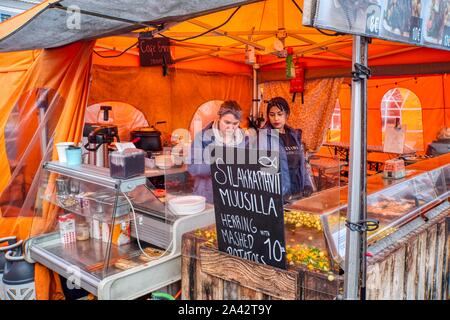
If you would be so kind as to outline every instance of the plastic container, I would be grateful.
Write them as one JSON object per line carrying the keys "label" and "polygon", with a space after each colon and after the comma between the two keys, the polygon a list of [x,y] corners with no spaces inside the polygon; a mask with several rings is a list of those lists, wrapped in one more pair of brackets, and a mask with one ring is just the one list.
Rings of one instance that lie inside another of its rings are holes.
{"label": "plastic container", "polygon": [[386,179],[400,179],[405,177],[406,176],[406,172],[404,162],[404,160],[400,159],[395,159],[391,160],[386,160],[383,172],[383,177]]}
{"label": "plastic container", "polygon": [[73,214],[66,214],[58,217],[60,234],[61,241],[63,244],[67,244],[76,242],[76,234],[75,219],[75,215]]}
{"label": "plastic container", "polygon": [[122,152],[111,152],[109,157],[110,159],[110,174],[112,178],[122,179],[126,179],[130,178],[144,174],[145,170],[145,152],[139,149],[127,149]]}
{"label": "plastic container", "polygon": [[68,148],[66,150],[66,156],[67,164],[72,166],[81,165],[82,163],[82,152],[81,147],[73,146],[68,146]]}
{"label": "plastic container", "polygon": [[112,230],[112,243],[118,246],[124,245],[129,243],[131,239],[130,221],[126,219],[122,219],[124,220],[115,221],[114,225],[104,222],[103,221],[101,229],[102,233],[102,242],[108,243],[110,239]]}
{"label": "plastic container", "polygon": [[90,229],[89,224],[85,223],[80,223],[76,225],[76,237],[77,241],[81,241],[88,240],[90,237]]}
{"label": "plastic container", "polygon": [[[111,217],[112,217],[113,213],[114,213],[115,217],[119,217],[127,214],[130,213],[131,208],[127,200],[124,196],[118,196],[117,199],[117,204],[116,202],[116,198],[115,196],[111,196],[103,199],[102,200],[98,200],[101,205],[104,205],[103,208],[104,211],[106,216]],[[114,209],[114,204],[116,204],[115,212],[112,212]]]}
{"label": "plastic container", "polygon": [[91,222],[90,234],[94,239],[101,240],[102,238],[102,226],[103,214],[99,213],[95,213],[97,214],[94,214]]}
{"label": "plastic container", "polygon": [[92,219],[90,222],[91,227],[90,230],[90,236],[95,239],[100,240],[102,239],[102,223],[104,219],[104,209],[103,204],[102,204],[98,202],[94,202],[94,204],[92,207],[95,213],[93,214]]}
{"label": "plastic container", "polygon": [[59,162],[60,162],[67,163],[66,150],[69,146],[74,146],[74,142],[58,142],[60,143],[56,143],[56,147],[58,155]]}
{"label": "plastic container", "polygon": [[56,194],[59,196],[67,196],[69,193],[69,179],[65,177],[61,177],[61,176],[57,178],[56,179],[56,189],[57,187]]}

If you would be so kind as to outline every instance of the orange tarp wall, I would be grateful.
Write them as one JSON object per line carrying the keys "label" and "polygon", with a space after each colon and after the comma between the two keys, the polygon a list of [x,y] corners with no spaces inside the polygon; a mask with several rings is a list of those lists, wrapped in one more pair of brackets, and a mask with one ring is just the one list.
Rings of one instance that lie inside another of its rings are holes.
{"label": "orange tarp wall", "polygon": [[[420,101],[422,109],[423,128],[424,138],[424,151],[429,143],[436,139],[437,134],[442,127],[446,126],[450,126],[450,77],[447,75],[397,78],[377,79],[369,80],[368,101],[368,145],[382,145],[382,131],[381,104],[383,97],[389,90],[397,87],[409,89],[416,94]],[[341,107],[341,141],[349,142],[350,138],[351,108],[351,87],[347,84],[343,84],[340,92],[339,99]]]}
{"label": "orange tarp wall", "polygon": [[223,100],[232,99],[237,101],[248,113],[251,107],[252,93],[252,82],[250,76],[186,70],[170,68],[168,76],[163,77],[161,67],[140,68],[136,67],[113,67],[94,65],[92,72],[92,85],[90,90],[89,105],[109,101],[119,101],[132,105],[142,112],[150,124],[154,124],[158,121],[167,121],[166,129],[170,132],[178,128],[189,128],[190,122],[195,112],[200,105],[211,100]]}
{"label": "orange tarp wall", "polygon": [[[27,124],[36,122],[37,103],[35,94],[28,94],[43,88],[56,91],[62,99],[53,100],[48,109],[48,114],[54,114],[58,116],[54,119],[54,142],[69,141],[80,141],[84,120],[84,112],[87,100],[90,67],[93,42],[80,42],[61,48],[43,51],[35,61],[31,62],[28,55],[24,61],[22,73],[13,72],[9,74],[10,82],[2,82],[1,87],[5,94],[0,102],[0,137],[4,138],[4,128],[10,113],[14,106],[18,106],[19,110],[24,109],[23,114],[29,115],[19,121],[19,127],[23,128],[20,133],[20,139],[28,140],[28,145],[23,144],[24,150],[19,149],[22,154],[22,161],[27,167],[34,166],[33,177],[38,171],[39,161],[35,155],[36,151],[42,157],[40,148],[39,133],[32,127],[26,127]],[[24,217],[0,217],[0,237],[15,235],[20,239],[24,239],[42,232],[49,232],[46,228],[54,223],[55,218],[49,211],[43,212],[41,217],[34,220],[31,229],[31,218],[27,216],[27,211],[34,211],[36,185],[32,185],[28,199],[19,210]],[[36,263],[35,273],[36,289],[36,295],[38,299],[62,298],[62,294],[58,276]],[[9,182],[9,164],[6,154],[5,145],[3,142],[0,146],[0,169],[7,178],[0,181],[0,190],[4,189]],[[14,58],[15,54],[0,55],[1,62],[10,64],[10,57]],[[56,159],[55,147],[49,149],[50,159]],[[23,101],[23,95],[29,97]],[[6,211],[12,206],[6,206]],[[0,74],[3,80],[4,75]]]}

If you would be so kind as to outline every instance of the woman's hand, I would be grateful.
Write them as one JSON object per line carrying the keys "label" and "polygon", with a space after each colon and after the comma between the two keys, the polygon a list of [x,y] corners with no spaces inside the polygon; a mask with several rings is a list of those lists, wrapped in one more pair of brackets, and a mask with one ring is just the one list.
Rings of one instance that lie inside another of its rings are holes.
{"label": "woman's hand", "polygon": [[313,188],[310,186],[308,185],[304,187],[303,194],[304,197],[309,197],[313,192]]}

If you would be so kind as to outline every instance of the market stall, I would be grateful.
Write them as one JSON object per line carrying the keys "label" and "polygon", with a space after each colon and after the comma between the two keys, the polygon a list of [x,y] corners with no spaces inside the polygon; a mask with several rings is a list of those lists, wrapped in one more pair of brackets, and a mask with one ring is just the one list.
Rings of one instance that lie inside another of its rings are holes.
{"label": "market stall", "polygon": [[[117,21],[96,24],[100,30],[84,30],[87,34],[62,33],[33,18],[41,9],[61,19],[61,8],[47,1],[25,15],[0,26],[0,47],[3,51],[53,48],[49,50],[2,54],[0,79],[6,84],[0,89],[8,99],[0,102],[1,130],[12,127],[1,146],[1,170],[12,174],[2,176],[1,185],[5,190],[1,202],[0,235],[16,234],[19,238],[28,239],[27,252],[30,261],[36,262],[36,283],[39,299],[61,298],[60,280],[53,271],[67,278],[79,271],[82,287],[100,298],[135,298],[180,280],[183,284],[183,296],[190,299],[238,297],[307,299],[334,298],[342,294],[342,253],[344,222],[347,189],[340,186],[339,170],[345,164],[338,159],[315,162],[321,185],[338,187],[286,206],[285,235],[287,270],[252,263],[202,245],[206,232],[196,230],[212,223],[215,217],[211,205],[196,216],[176,216],[161,200],[160,188],[168,195],[186,196],[193,192],[185,166],[146,169],[128,190],[118,190],[124,179],[112,179],[107,171],[87,166],[72,171],[57,163],[56,143],[90,139],[83,135],[85,107],[112,101],[129,104],[141,112],[149,124],[163,129],[148,128],[139,131],[140,137],[150,138],[179,129],[189,131],[198,107],[212,100],[236,99],[253,121],[265,111],[255,86],[259,84],[263,89],[262,101],[278,95],[293,100],[286,74],[284,51],[290,45],[297,57],[305,61],[306,69],[303,103],[299,93],[292,103],[291,125],[302,129],[306,149],[314,152],[322,145],[338,96],[342,106],[341,140],[345,143],[350,137],[350,92],[348,84],[351,68],[351,37],[326,35],[314,29],[300,26],[302,16],[295,1],[266,1],[202,16],[214,9],[201,7],[193,16],[182,11],[179,18],[156,26],[146,23],[156,17],[137,17],[140,23]],[[381,285],[388,285],[378,270],[388,270],[394,262],[392,274],[398,275],[397,266],[408,260],[405,275],[417,270],[417,277],[425,287],[412,288],[412,278],[404,277],[405,297],[424,297],[441,298],[446,290],[443,279],[447,276],[445,224],[447,190],[422,176],[447,164],[449,158],[442,158],[443,163],[425,169],[419,167],[405,178],[390,185],[378,175],[368,180],[369,202],[383,202],[377,197],[394,198],[401,210],[392,212],[390,219],[371,239],[371,263],[368,273],[370,298],[391,297]],[[369,50],[369,62],[374,65],[374,79],[370,80],[368,144],[380,149],[383,142],[381,128],[380,101],[384,92],[400,83],[414,89],[423,102],[424,146],[433,140],[439,128],[449,124],[447,77],[449,53],[438,50],[414,47],[375,39]],[[76,241],[69,254],[61,249],[57,216],[70,211],[88,221],[74,221],[84,227],[93,219],[82,208],[84,201],[92,207],[107,208],[107,223],[114,227],[116,220],[130,226],[130,245],[118,246],[106,235],[105,239],[92,238]],[[141,31],[149,31],[158,39],[169,38],[174,65],[143,66],[137,46],[145,36]],[[81,183],[80,189],[62,195],[69,203],[59,203],[56,179],[65,177]],[[427,198],[417,200],[417,192],[404,198],[396,194],[401,185],[421,187],[416,178],[424,182]],[[29,19],[40,27],[39,37],[26,37]],[[24,179],[27,195],[8,192],[18,185],[19,179]],[[333,230],[325,230],[326,219],[337,212],[338,218]],[[173,134],[179,138],[164,140],[167,146],[174,146],[184,135]],[[115,211],[135,209],[124,218]],[[258,61],[251,61],[251,49],[257,49]],[[147,262],[144,253],[149,248],[147,254],[160,257]],[[14,156],[7,152],[9,145],[17,145]],[[12,158],[19,160],[13,170],[9,171]],[[309,263],[302,262],[307,254],[315,256]],[[36,116],[36,105],[43,111],[41,118]],[[422,224],[420,215],[428,216],[429,222]],[[433,261],[432,256],[440,262],[425,265],[422,261]],[[409,258],[420,251],[420,260]],[[224,20],[229,23],[211,31]],[[247,271],[230,274],[227,269]],[[121,203],[126,195],[132,204]],[[400,229],[387,236],[391,227]],[[149,202],[142,207],[139,197]],[[89,250],[99,254],[84,255]],[[333,243],[332,232],[338,232]],[[165,8],[170,18],[171,8]],[[96,39],[71,43],[77,40]]]}

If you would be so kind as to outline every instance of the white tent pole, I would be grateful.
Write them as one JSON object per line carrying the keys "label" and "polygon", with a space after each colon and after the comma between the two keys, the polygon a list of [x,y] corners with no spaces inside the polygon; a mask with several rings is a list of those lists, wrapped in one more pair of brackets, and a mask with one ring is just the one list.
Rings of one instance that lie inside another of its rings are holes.
{"label": "white tent pole", "polygon": [[285,23],[284,6],[284,0],[278,0],[277,8],[278,14],[278,30],[284,30],[285,28]]}
{"label": "white tent pole", "polygon": [[[366,122],[367,112],[366,86],[363,80],[353,78],[352,86],[351,135],[350,154],[350,170],[348,192],[348,203],[347,222],[356,225],[365,219],[366,189],[365,183],[366,171],[366,146],[367,124]],[[347,229],[346,240],[345,274],[344,289],[344,293],[345,299],[352,300],[358,299],[359,295],[362,252],[361,247],[366,244],[361,242],[362,239],[360,231]],[[360,36],[353,36],[353,72],[357,71],[355,65],[360,64],[367,67],[367,39]]]}
{"label": "white tent pole", "polygon": [[253,65],[253,88],[252,110],[251,117],[253,121],[258,117],[258,83],[257,79],[258,75],[258,65]]}

